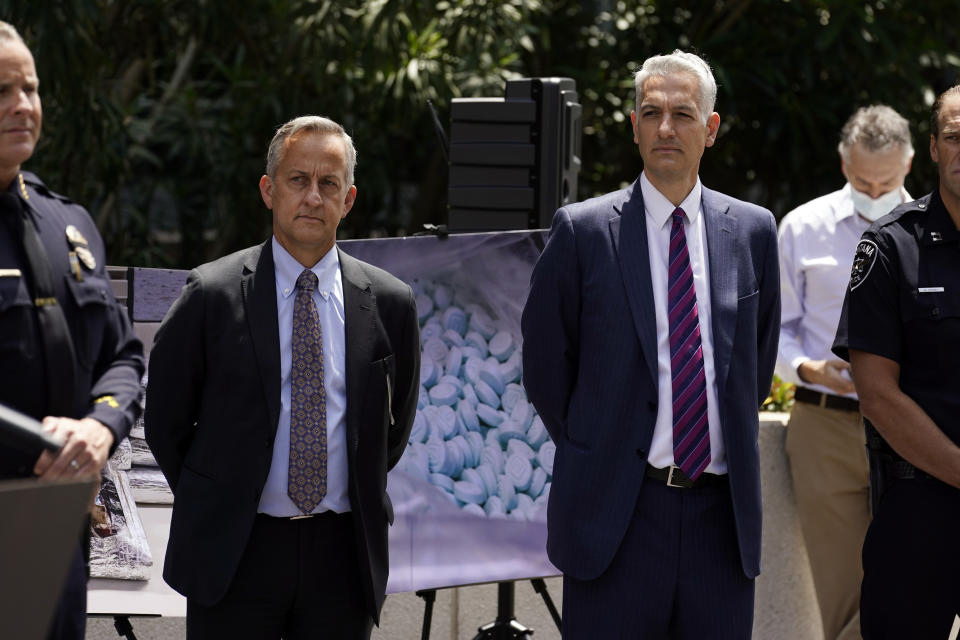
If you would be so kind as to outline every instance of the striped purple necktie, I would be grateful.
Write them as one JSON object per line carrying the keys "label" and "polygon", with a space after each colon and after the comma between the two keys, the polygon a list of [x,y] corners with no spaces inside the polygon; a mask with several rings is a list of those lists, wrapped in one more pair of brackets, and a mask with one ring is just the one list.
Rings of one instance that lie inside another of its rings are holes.
{"label": "striped purple necktie", "polygon": [[673,222],[670,237],[668,283],[668,307],[672,380],[674,462],[692,480],[696,480],[711,461],[704,365],[695,288],[683,224],[685,211],[678,207],[673,213]]}
{"label": "striped purple necktie", "polygon": [[292,344],[290,440],[288,478],[288,495],[303,514],[310,514],[326,495],[327,435],[322,336],[321,324],[313,296],[319,278],[311,271],[305,268],[296,282],[297,291],[294,306]]}

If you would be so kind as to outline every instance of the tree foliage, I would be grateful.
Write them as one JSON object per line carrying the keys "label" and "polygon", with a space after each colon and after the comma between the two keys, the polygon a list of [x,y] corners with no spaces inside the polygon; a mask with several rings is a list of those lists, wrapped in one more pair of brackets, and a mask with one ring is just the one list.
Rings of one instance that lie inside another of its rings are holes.
{"label": "tree foliage", "polygon": [[237,0],[227,3],[210,0],[73,0],[57,3],[11,0],[0,7],[0,17],[20,28],[36,56],[46,116],[42,142],[29,165],[54,188],[89,206],[105,235],[113,264],[188,266],[266,238],[270,220],[257,191],[267,145],[277,125],[304,112],[325,114],[345,124],[359,150],[357,205],[340,227],[348,237],[412,232],[424,222],[444,222],[446,170],[425,101],[431,100],[445,120],[452,97],[502,96],[505,79],[523,76],[568,76],[576,79],[584,109],[582,196],[603,192],[633,180],[642,168],[628,124],[633,98],[632,74],[645,57],[678,48],[698,50],[713,64],[720,86],[721,136],[704,157],[702,174],[705,184],[768,206],[780,215],[800,203],[843,184],[835,149],[840,126],[856,107],[875,102],[887,102],[913,122],[917,155],[907,187],[917,195],[933,188],[936,178],[927,153],[927,112],[934,93],[957,81],[958,58],[952,2],[932,1],[715,0],[711,2],[583,0],[442,0],[432,4],[406,0]]}

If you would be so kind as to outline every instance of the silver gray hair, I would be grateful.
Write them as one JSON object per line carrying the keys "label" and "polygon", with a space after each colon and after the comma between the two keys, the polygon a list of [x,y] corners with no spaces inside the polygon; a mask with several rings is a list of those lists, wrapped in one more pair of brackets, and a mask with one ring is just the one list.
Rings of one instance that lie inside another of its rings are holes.
{"label": "silver gray hair", "polygon": [[710,67],[707,62],[695,54],[677,49],[670,54],[654,56],[647,59],[635,74],[636,108],[638,112],[643,98],[643,84],[650,76],[658,76],[662,77],[679,73],[688,73],[695,77],[699,86],[699,107],[704,124],[714,109],[717,93],[717,85]]}
{"label": "silver gray hair", "polygon": [[27,46],[22,37],[13,25],[3,21],[0,21],[0,43],[5,42],[16,42],[21,44],[25,47]]}
{"label": "silver gray hair", "polygon": [[849,162],[850,149],[858,144],[866,151],[872,153],[886,152],[898,148],[902,150],[905,164],[913,157],[914,153],[908,121],[889,106],[878,104],[859,108],[848,120],[841,130],[841,137],[838,149],[845,162]]}
{"label": "silver gray hair", "polygon": [[357,154],[351,138],[340,124],[328,118],[314,115],[307,115],[298,117],[280,126],[276,132],[269,146],[267,154],[266,173],[271,179],[275,178],[276,170],[283,158],[286,140],[303,131],[317,133],[337,135],[343,140],[346,158],[346,176],[348,185],[353,185]]}

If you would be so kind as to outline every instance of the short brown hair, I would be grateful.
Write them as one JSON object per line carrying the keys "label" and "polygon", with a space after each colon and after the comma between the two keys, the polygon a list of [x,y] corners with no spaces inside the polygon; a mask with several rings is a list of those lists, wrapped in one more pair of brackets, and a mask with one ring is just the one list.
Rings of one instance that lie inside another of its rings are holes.
{"label": "short brown hair", "polygon": [[934,103],[931,110],[930,127],[931,135],[935,138],[937,138],[939,134],[939,122],[938,122],[944,99],[947,97],[955,95],[960,95],[960,85],[956,85],[941,93],[937,98]]}

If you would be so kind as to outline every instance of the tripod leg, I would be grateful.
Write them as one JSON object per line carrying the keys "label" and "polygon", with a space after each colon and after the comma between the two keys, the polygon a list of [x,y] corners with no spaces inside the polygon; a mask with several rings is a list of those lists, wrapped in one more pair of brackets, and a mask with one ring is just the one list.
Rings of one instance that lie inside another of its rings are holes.
{"label": "tripod leg", "polygon": [[136,640],[136,637],[128,616],[118,616],[114,616],[114,626],[119,636],[125,638],[128,640]]}
{"label": "tripod leg", "polygon": [[533,578],[531,582],[536,593],[540,594],[544,601],[559,632],[562,631],[561,624],[561,618],[548,592],[547,587],[543,579],[539,578]]}
{"label": "tripod leg", "polygon": [[436,590],[429,589],[429,590],[416,591],[416,595],[425,601],[424,617],[421,635],[421,640],[429,640],[432,618],[432,611],[434,602],[436,598]]}

